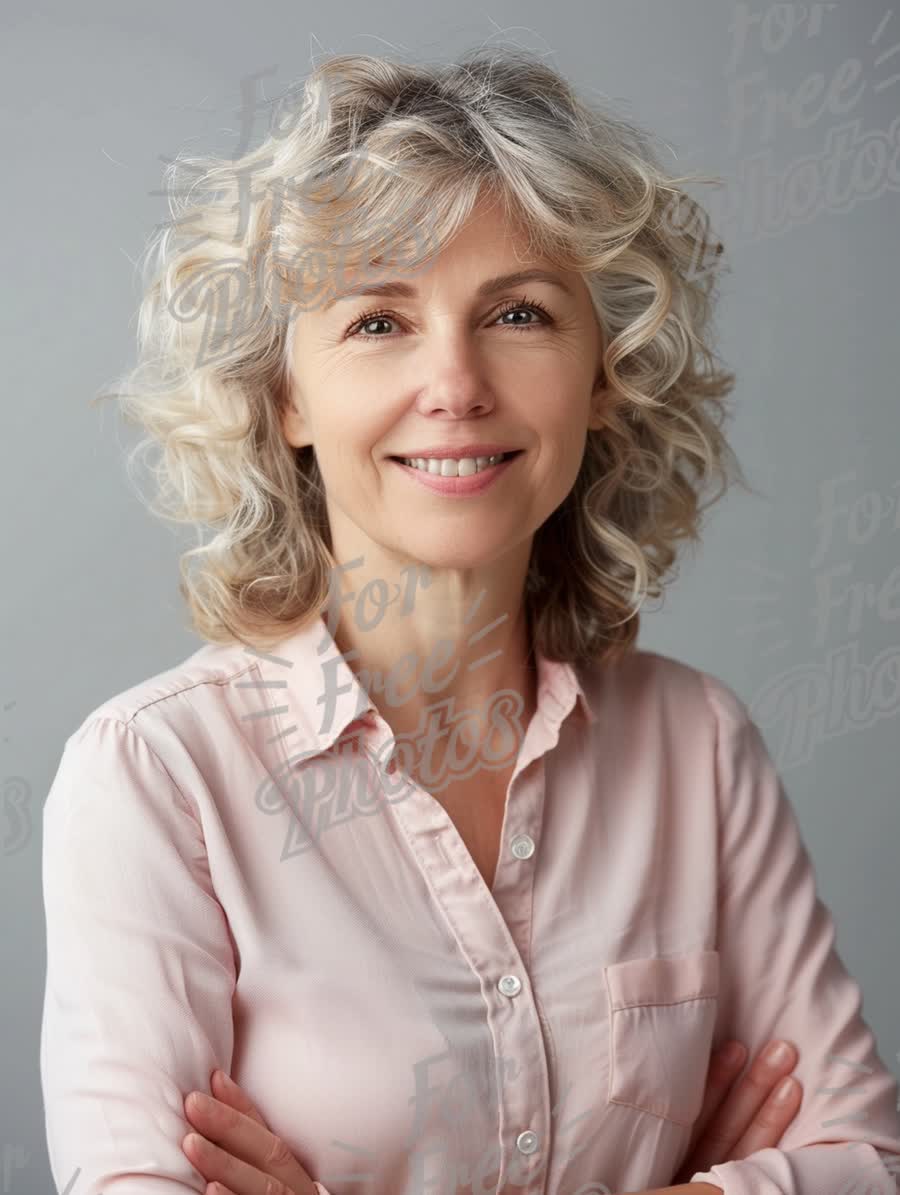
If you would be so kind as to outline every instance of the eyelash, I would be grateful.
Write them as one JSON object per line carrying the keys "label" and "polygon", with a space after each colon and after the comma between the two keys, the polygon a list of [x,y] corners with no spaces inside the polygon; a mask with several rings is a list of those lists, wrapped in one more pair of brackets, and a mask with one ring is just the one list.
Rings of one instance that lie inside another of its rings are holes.
{"label": "eyelash", "polygon": [[[514,331],[528,332],[552,323],[552,318],[544,305],[538,301],[523,296],[520,301],[508,301],[497,314],[496,320],[513,310],[529,309],[540,315],[544,322],[525,325],[504,325]],[[345,336],[366,340],[386,339],[390,337],[383,334],[375,335],[357,331],[376,318],[400,319],[394,313],[383,310],[372,310],[357,317],[345,332]]]}

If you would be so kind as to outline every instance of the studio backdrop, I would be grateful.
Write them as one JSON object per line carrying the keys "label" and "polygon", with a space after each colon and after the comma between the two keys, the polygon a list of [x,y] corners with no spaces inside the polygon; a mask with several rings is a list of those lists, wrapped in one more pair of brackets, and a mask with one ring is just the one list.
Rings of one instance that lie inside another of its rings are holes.
{"label": "studio backdrop", "polygon": [[167,168],[181,154],[241,154],[266,135],[276,98],[328,55],[354,52],[447,62],[478,45],[514,44],[543,55],[580,90],[651,131],[671,173],[711,175],[722,183],[693,186],[723,247],[717,351],[736,377],[728,435],[756,495],[735,488],[706,518],[702,543],[685,554],[663,597],[644,607],[639,645],[716,674],[746,700],[778,768],[837,926],[837,948],[864,995],[864,1011],[888,1068],[900,1075],[898,912],[900,901],[900,357],[900,10],[881,1],[798,3],[614,0],[593,4],[342,4],[125,4],[84,0],[8,6],[0,17],[5,170],[3,237],[4,434],[0,438],[4,574],[0,655],[0,905],[3,986],[0,1193],[41,1195],[53,1189],[45,1145],[38,1051],[46,960],[41,893],[41,811],[67,736],[106,698],[173,664],[198,646],[178,591],[178,555],[194,542],[191,528],[173,528],[148,514],[124,465],[136,437],[96,395],[134,361],[140,254],[152,229],[172,218]]}

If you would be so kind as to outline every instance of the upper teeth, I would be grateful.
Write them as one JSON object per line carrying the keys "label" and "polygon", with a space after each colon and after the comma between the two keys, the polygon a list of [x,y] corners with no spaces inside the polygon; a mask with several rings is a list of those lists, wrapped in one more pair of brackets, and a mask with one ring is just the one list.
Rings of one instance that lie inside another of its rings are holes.
{"label": "upper teeth", "polygon": [[438,474],[445,477],[462,476],[468,476],[500,462],[505,454],[500,453],[491,456],[471,458],[401,458],[404,464],[434,474]]}

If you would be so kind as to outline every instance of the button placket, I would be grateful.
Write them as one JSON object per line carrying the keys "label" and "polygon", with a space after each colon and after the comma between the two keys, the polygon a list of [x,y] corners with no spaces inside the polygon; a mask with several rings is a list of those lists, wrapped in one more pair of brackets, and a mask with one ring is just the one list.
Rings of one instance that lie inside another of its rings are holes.
{"label": "button placket", "polygon": [[[534,1113],[538,1110],[538,1121],[543,1119],[539,1109],[535,1109],[524,1088],[517,1083],[506,1088],[508,1109],[511,1114],[513,1134],[514,1149],[504,1166],[502,1179],[504,1183],[522,1186],[537,1182],[548,1160],[542,1156],[542,1138],[539,1124],[534,1127],[515,1130],[515,1110],[520,1116],[519,1124],[535,1124]],[[536,852],[536,840],[527,832],[521,831],[514,834],[509,841],[509,851],[514,860],[523,862],[534,857]],[[511,1001],[525,990],[523,982],[516,974],[508,973],[500,977],[496,984],[497,990]],[[538,784],[539,800],[543,800],[543,760],[537,756],[541,761],[540,778],[532,778],[531,784]],[[531,883],[527,873],[519,872],[520,880],[514,881],[510,872],[510,882]],[[535,997],[534,1008],[539,1027],[543,1018]],[[544,1043],[541,1039],[541,1056]],[[525,1013],[524,1007],[519,1013]]]}
{"label": "button placket", "polygon": [[[492,968],[489,960],[504,962],[513,969],[494,975],[494,990],[506,1000],[532,994],[527,982],[533,875],[533,868],[515,868],[510,860],[524,861],[536,856],[536,839],[520,827],[540,827],[544,794],[544,750],[520,760],[508,794],[508,802],[515,802],[515,817],[520,829],[508,838],[504,821],[504,839],[493,886],[477,884],[461,866],[462,852],[447,815],[437,802],[418,801],[419,792],[413,788],[412,799],[389,804],[389,811],[408,838],[427,878],[429,889],[445,915],[463,955],[468,958],[476,976]],[[497,1089],[500,1136],[498,1142],[499,1186],[541,1183],[550,1144],[550,1076],[540,1009],[533,997],[516,1006],[515,1013],[494,999],[487,1009],[487,1023],[501,1055],[516,1058],[515,1073],[504,1077]],[[494,896],[489,916],[474,921],[471,905],[476,892],[480,898]],[[527,776],[521,775],[535,759],[538,763]]]}
{"label": "button placket", "polygon": [[[532,1129],[526,1129],[519,1132],[514,1141],[521,1165],[511,1161],[507,1175],[507,1180],[522,1186],[529,1181],[529,1171],[534,1177],[534,1164],[539,1164],[537,1157],[531,1166],[526,1166],[525,1159],[537,1154],[541,1144],[539,1134]],[[497,988],[502,994],[510,998],[517,996],[523,989],[522,981],[515,974],[507,974],[498,979]]]}

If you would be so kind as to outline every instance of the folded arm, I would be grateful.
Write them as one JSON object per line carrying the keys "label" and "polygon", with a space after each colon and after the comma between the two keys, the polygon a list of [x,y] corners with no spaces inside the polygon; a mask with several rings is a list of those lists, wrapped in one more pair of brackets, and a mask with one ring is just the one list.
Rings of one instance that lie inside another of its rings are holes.
{"label": "folded arm", "polygon": [[56,1187],[61,1192],[78,1169],[77,1195],[203,1195],[207,1183],[187,1160],[180,1144],[190,1126],[184,1115],[183,1096],[192,1089],[207,1090],[214,1067],[230,1070],[233,1042],[232,998],[236,969],[226,917],[213,892],[201,829],[194,812],[154,752],[131,725],[110,717],[87,720],[68,740],[43,812],[43,883],[47,939],[47,968],[40,1047],[40,1063],[49,1158]]}
{"label": "folded arm", "polygon": [[798,824],[762,738],[744,703],[722,681],[703,673],[707,696],[717,725],[717,761],[720,810],[718,946],[721,955],[718,1039],[737,1037],[753,1056],[765,1041],[776,1036],[794,1042],[800,1057],[794,1073],[803,1086],[802,1105],[776,1148],[768,1148],[691,1175],[691,1182],[716,1184],[728,1195],[897,1195],[895,1175],[900,1156],[900,1120],[896,1110],[897,1084],[879,1056],[872,1033],[862,1016],[862,994],[835,949],[835,924],[817,893],[814,869],[800,835]]}

